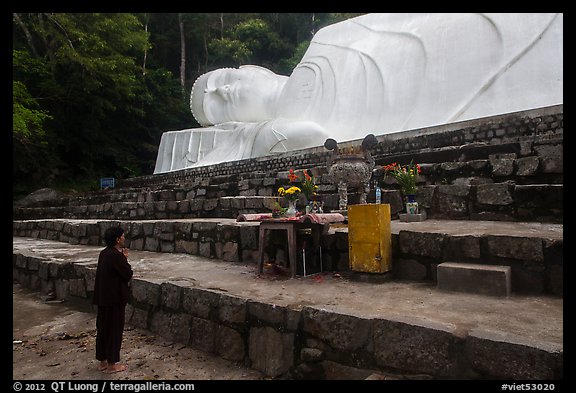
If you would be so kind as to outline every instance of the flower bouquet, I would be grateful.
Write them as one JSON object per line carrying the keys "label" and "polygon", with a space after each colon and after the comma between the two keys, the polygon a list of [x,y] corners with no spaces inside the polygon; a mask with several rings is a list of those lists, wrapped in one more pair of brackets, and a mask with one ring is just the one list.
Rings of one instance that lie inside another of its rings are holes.
{"label": "flower bouquet", "polygon": [[[278,188],[278,195],[286,200],[288,204],[288,208],[283,214],[288,217],[293,217],[297,214],[296,205],[300,195],[302,192],[302,188],[292,185],[287,187],[283,186]],[[298,180],[298,176],[295,174],[293,169],[290,169],[288,176],[290,183],[294,183]]]}
{"label": "flower bouquet", "polygon": [[417,182],[418,176],[421,171],[420,165],[411,163],[408,165],[402,166],[396,163],[389,164],[383,167],[384,171],[384,179],[389,172],[393,178],[395,178],[407,200],[406,203],[406,212],[409,214],[419,214],[418,203],[415,199],[415,195],[417,192]]}
{"label": "flower bouquet", "polygon": [[396,180],[405,196],[417,194],[417,185],[416,185],[419,173],[421,172],[420,165],[411,163],[408,165],[402,166],[396,163],[389,164],[383,167],[384,171],[384,179],[388,173]]}
{"label": "flower bouquet", "polygon": [[302,183],[302,191],[304,195],[305,195],[308,203],[311,202],[316,194],[316,189],[317,191],[318,187],[315,183],[315,179],[310,170],[305,170],[304,173],[304,180]]}

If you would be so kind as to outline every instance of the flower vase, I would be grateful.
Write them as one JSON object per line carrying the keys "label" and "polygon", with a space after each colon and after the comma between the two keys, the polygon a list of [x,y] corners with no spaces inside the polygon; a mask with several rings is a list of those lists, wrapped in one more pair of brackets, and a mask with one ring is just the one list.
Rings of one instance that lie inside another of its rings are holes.
{"label": "flower vase", "polygon": [[416,202],[414,194],[408,194],[407,196],[406,211],[407,214],[417,214],[419,213],[419,209],[418,202]]}
{"label": "flower vase", "polygon": [[288,201],[289,205],[288,208],[285,214],[285,216],[289,218],[294,217],[295,217],[297,213],[296,206],[296,200],[290,200]]}

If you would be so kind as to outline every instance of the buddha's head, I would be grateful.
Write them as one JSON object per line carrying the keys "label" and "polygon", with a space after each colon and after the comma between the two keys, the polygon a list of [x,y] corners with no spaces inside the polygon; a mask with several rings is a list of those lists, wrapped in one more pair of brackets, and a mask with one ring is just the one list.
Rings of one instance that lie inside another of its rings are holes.
{"label": "buddha's head", "polygon": [[197,121],[203,126],[218,124],[231,121],[244,122],[253,122],[269,120],[275,117],[278,97],[288,78],[284,76],[278,75],[265,68],[251,65],[247,65],[236,68],[228,68],[218,69],[201,75],[195,82],[193,86],[190,101],[190,106],[193,114]]}

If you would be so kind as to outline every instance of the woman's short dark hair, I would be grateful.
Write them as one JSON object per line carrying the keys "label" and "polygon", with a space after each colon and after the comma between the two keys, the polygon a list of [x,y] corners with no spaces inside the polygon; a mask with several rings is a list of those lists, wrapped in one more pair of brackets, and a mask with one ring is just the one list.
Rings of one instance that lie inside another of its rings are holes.
{"label": "woman's short dark hair", "polygon": [[106,229],[104,236],[104,238],[106,245],[112,247],[116,245],[116,239],[117,239],[123,235],[124,231],[121,227],[117,226]]}

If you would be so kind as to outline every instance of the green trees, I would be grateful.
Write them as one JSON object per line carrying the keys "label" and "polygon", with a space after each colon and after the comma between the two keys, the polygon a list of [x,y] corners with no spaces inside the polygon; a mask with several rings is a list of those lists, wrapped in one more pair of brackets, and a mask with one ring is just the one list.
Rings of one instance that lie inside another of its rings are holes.
{"label": "green trees", "polygon": [[300,59],[315,29],[344,17],[333,14],[310,14],[200,13],[196,14],[118,13],[14,13],[13,18],[13,156],[14,197],[41,187],[84,189],[97,186],[99,177],[123,178],[152,174],[161,135],[164,131],[198,126],[189,110],[188,99],[192,83],[202,73],[220,67],[236,67],[242,64],[258,64],[287,75]]}

